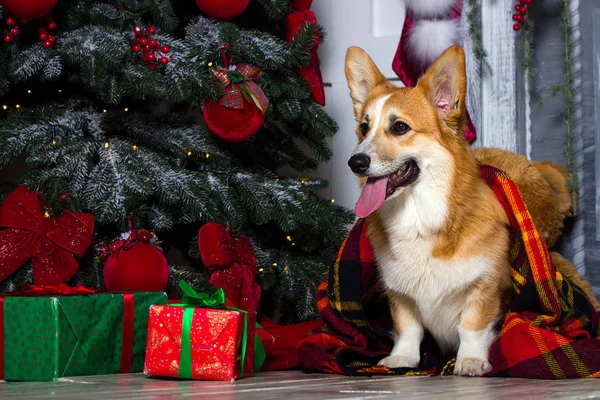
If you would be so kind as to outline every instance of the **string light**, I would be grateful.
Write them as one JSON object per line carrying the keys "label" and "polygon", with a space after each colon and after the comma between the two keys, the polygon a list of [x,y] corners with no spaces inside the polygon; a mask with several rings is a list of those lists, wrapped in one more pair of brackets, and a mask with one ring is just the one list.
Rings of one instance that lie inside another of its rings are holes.
{"label": "string light", "polygon": [[189,150],[187,153],[187,156],[191,156],[192,154],[191,150],[190,152]]}
{"label": "string light", "polygon": [[51,144],[53,145],[51,146],[55,146],[57,144],[56,140],[52,140]]}
{"label": "string light", "polygon": [[284,270],[283,268],[284,272],[288,272],[289,271],[289,267],[287,266],[285,266]]}
{"label": "string light", "polygon": [[58,89],[58,93],[62,93],[62,90],[60,89]]}
{"label": "string light", "polygon": [[132,148],[135,152],[138,148],[136,145],[133,145]]}
{"label": "string light", "polygon": [[306,185],[307,179],[308,178],[302,178],[300,181],[300,183],[304,185],[305,183]]}
{"label": "string light", "polygon": [[290,245],[295,246],[295,243],[291,242],[293,243]]}
{"label": "string light", "polygon": [[209,62],[208,65],[210,67],[214,64],[211,62]]}
{"label": "string light", "polygon": [[28,90],[27,93],[30,94],[33,92],[30,90]]}
{"label": "string light", "polygon": [[291,242],[292,241],[292,237],[288,235],[286,238],[287,238],[287,240]]}
{"label": "string light", "polygon": [[259,268],[259,272],[263,272],[265,270],[263,268]]}
{"label": "string light", "polygon": [[331,203],[335,203],[335,199],[331,199]]}
{"label": "string light", "polygon": [[14,106],[18,109],[21,107],[19,106],[21,105],[17,104]]}
{"label": "string light", "polygon": [[125,109],[124,107],[124,111],[127,112],[130,110],[126,107]]}
{"label": "string light", "polygon": [[107,113],[107,110],[105,109],[103,109],[103,113]]}
{"label": "string light", "polygon": [[279,178],[276,178],[275,181],[278,182],[279,180]]}
{"label": "string light", "polygon": [[272,264],[274,267],[277,267],[278,265],[276,262]]}
{"label": "string light", "polygon": [[2,106],[3,110],[5,110],[9,107],[6,105],[4,105]]}
{"label": "string light", "polygon": [[207,160],[208,159],[210,158],[210,154],[208,153],[207,152],[205,156]]}
{"label": "string light", "polygon": [[109,143],[107,141],[106,143],[105,141],[104,146],[105,149],[109,147]]}

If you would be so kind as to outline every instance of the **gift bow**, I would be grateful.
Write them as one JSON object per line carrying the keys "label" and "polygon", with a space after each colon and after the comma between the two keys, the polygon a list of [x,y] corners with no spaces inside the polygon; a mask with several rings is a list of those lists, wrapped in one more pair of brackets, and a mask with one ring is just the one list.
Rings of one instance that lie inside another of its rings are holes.
{"label": "gift bow", "polygon": [[233,306],[249,312],[256,311],[261,295],[261,289],[255,279],[258,270],[257,261],[252,245],[247,237],[243,235],[236,241],[231,234],[230,230],[219,224],[211,222],[204,225],[200,228],[198,239],[199,249],[202,260],[207,269],[211,272],[210,283],[223,289],[227,298]]}
{"label": "gift bow", "polygon": [[57,285],[65,282],[78,271],[78,263],[73,255],[81,257],[85,252],[91,243],[94,229],[94,223],[92,214],[86,213],[77,213],[66,210],[59,216],[53,216],[50,209],[43,204],[39,194],[23,186],[19,186],[8,195],[0,208],[0,227],[7,228],[0,231],[0,282],[20,267],[28,260],[32,260],[35,283],[41,285]]}
{"label": "gift bow", "polygon": [[262,113],[265,113],[269,105],[269,100],[261,88],[256,84],[255,80],[259,79],[261,72],[258,67],[248,64],[239,64],[233,69],[224,69],[213,67],[210,68],[213,78],[225,92],[219,103],[223,106],[239,110],[244,110],[244,103],[241,99],[245,99],[248,103],[253,102]]}
{"label": "gift bow", "polygon": [[[241,349],[240,347],[241,357],[240,379],[244,374],[247,345],[248,318],[246,311],[231,307],[225,306],[226,300],[225,292],[220,287],[211,294],[205,293],[199,293],[190,286],[187,282],[182,280],[178,284],[183,291],[183,295],[180,304],[171,304],[171,306],[183,306],[181,347],[179,377],[188,379],[192,379],[191,333],[194,311],[194,307],[226,309],[241,312],[244,316],[244,327],[242,335]],[[255,334],[254,350],[255,354],[254,363],[254,370],[256,371],[260,369],[266,358],[266,354],[263,345],[259,338]]]}

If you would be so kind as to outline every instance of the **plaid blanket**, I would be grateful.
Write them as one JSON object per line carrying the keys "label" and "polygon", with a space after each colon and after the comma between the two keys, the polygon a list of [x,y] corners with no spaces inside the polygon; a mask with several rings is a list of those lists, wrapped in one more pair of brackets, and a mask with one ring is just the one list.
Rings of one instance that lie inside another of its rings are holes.
{"label": "plaid blanket", "polygon": [[[502,325],[500,333],[493,342],[489,355],[493,370],[485,376],[549,379],[600,377],[600,332],[598,315],[581,289],[556,270],[544,243],[536,229],[516,185],[504,172],[487,165],[480,165],[481,175],[493,190],[510,220],[511,251],[507,255],[512,266],[512,277],[515,296],[513,304]],[[421,347],[421,362],[417,369],[402,368],[392,369],[376,364],[388,355],[393,344],[391,333],[392,326],[388,305],[378,281],[374,256],[366,234],[366,221],[359,220],[344,241],[326,279],[318,289],[316,303],[324,322],[324,328],[312,332],[299,343],[298,353],[301,364],[305,371],[357,375],[394,374],[401,375],[452,375],[455,359],[443,358],[431,337],[426,337]]]}

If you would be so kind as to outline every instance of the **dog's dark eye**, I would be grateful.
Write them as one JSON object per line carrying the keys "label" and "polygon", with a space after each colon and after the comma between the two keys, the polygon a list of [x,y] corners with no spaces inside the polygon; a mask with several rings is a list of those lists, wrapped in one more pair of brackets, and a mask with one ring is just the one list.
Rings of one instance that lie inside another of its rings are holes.
{"label": "dog's dark eye", "polygon": [[411,128],[405,123],[401,121],[396,121],[392,126],[391,134],[396,135],[402,135],[408,132]]}
{"label": "dog's dark eye", "polygon": [[362,135],[365,136],[368,134],[369,130],[369,124],[366,122],[364,122],[360,124],[359,128],[361,132]]}

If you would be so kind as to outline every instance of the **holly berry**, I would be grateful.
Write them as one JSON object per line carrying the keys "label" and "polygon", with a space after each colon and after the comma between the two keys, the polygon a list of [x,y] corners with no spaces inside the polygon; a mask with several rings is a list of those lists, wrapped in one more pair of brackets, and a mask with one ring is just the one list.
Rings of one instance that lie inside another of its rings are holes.
{"label": "holly berry", "polygon": [[523,24],[525,21],[525,17],[522,15],[517,15],[518,19],[517,21],[521,24]]}
{"label": "holly berry", "polygon": [[10,34],[13,36],[19,36],[20,32],[18,28],[16,27],[15,27],[11,29]]}
{"label": "holly berry", "polygon": [[44,32],[43,32],[39,34],[39,37],[40,41],[44,41],[48,40],[48,34]]}
{"label": "holly berry", "polygon": [[163,66],[164,65],[168,64],[169,60],[167,57],[164,56],[160,58],[160,62]]}
{"label": "holly berry", "polygon": [[513,30],[515,31],[519,31],[520,29],[520,25],[518,24],[514,24],[513,26]]}
{"label": "holly berry", "polygon": [[148,61],[152,62],[155,61],[156,57],[154,53],[153,52],[149,52],[151,53],[148,53],[147,57]]}
{"label": "holly berry", "polygon": [[156,28],[154,26],[150,26],[148,29],[148,33],[153,35],[154,34],[156,33]]}
{"label": "holly berry", "polygon": [[521,5],[519,4],[514,7],[516,11],[520,13],[524,7]]}
{"label": "holly berry", "polygon": [[161,47],[161,52],[165,54],[169,53],[170,49],[169,46],[165,45]]}
{"label": "holly berry", "polygon": [[523,1],[527,4],[532,4],[532,0],[525,0]]}
{"label": "holly berry", "polygon": [[50,35],[48,38],[48,41],[52,44],[54,44],[56,40],[55,36]]}
{"label": "holly berry", "polygon": [[144,46],[148,44],[148,39],[144,37],[145,38],[141,38],[140,40],[140,44]]}
{"label": "holly berry", "polygon": [[50,40],[46,40],[43,45],[46,48],[51,48],[52,46],[52,42]]}
{"label": "holly berry", "polygon": [[512,16],[513,21],[516,21],[517,22],[519,18],[518,19],[519,15],[517,14],[516,14]]}
{"label": "holly berry", "polygon": [[149,43],[152,48],[155,49],[159,47],[158,43],[156,39],[150,39]]}
{"label": "holly berry", "polygon": [[143,31],[139,26],[135,26],[137,27],[134,27],[134,32],[136,36],[141,36],[143,35]]}
{"label": "holly berry", "polygon": [[136,53],[140,52],[141,50],[141,46],[138,44],[134,44],[132,47],[132,51]]}
{"label": "holly berry", "polygon": [[16,20],[10,17],[6,19],[6,24],[9,26],[13,26],[14,24],[15,26]]}
{"label": "holly berry", "polygon": [[523,15],[525,15],[527,13],[527,9],[525,5],[522,5],[521,8],[520,14]]}
{"label": "holly berry", "polygon": [[51,22],[47,25],[49,30],[55,30],[56,28],[56,24],[55,22]]}
{"label": "holly berry", "polygon": [[150,52],[152,50],[150,45],[149,44],[145,44],[147,45],[143,46],[144,52]]}
{"label": "holly berry", "polygon": [[155,71],[157,67],[156,68],[156,64],[148,64],[148,69],[152,71]]}
{"label": "holly berry", "polygon": [[12,37],[11,35],[8,35],[4,36],[4,39],[5,43],[11,43],[13,38]]}

